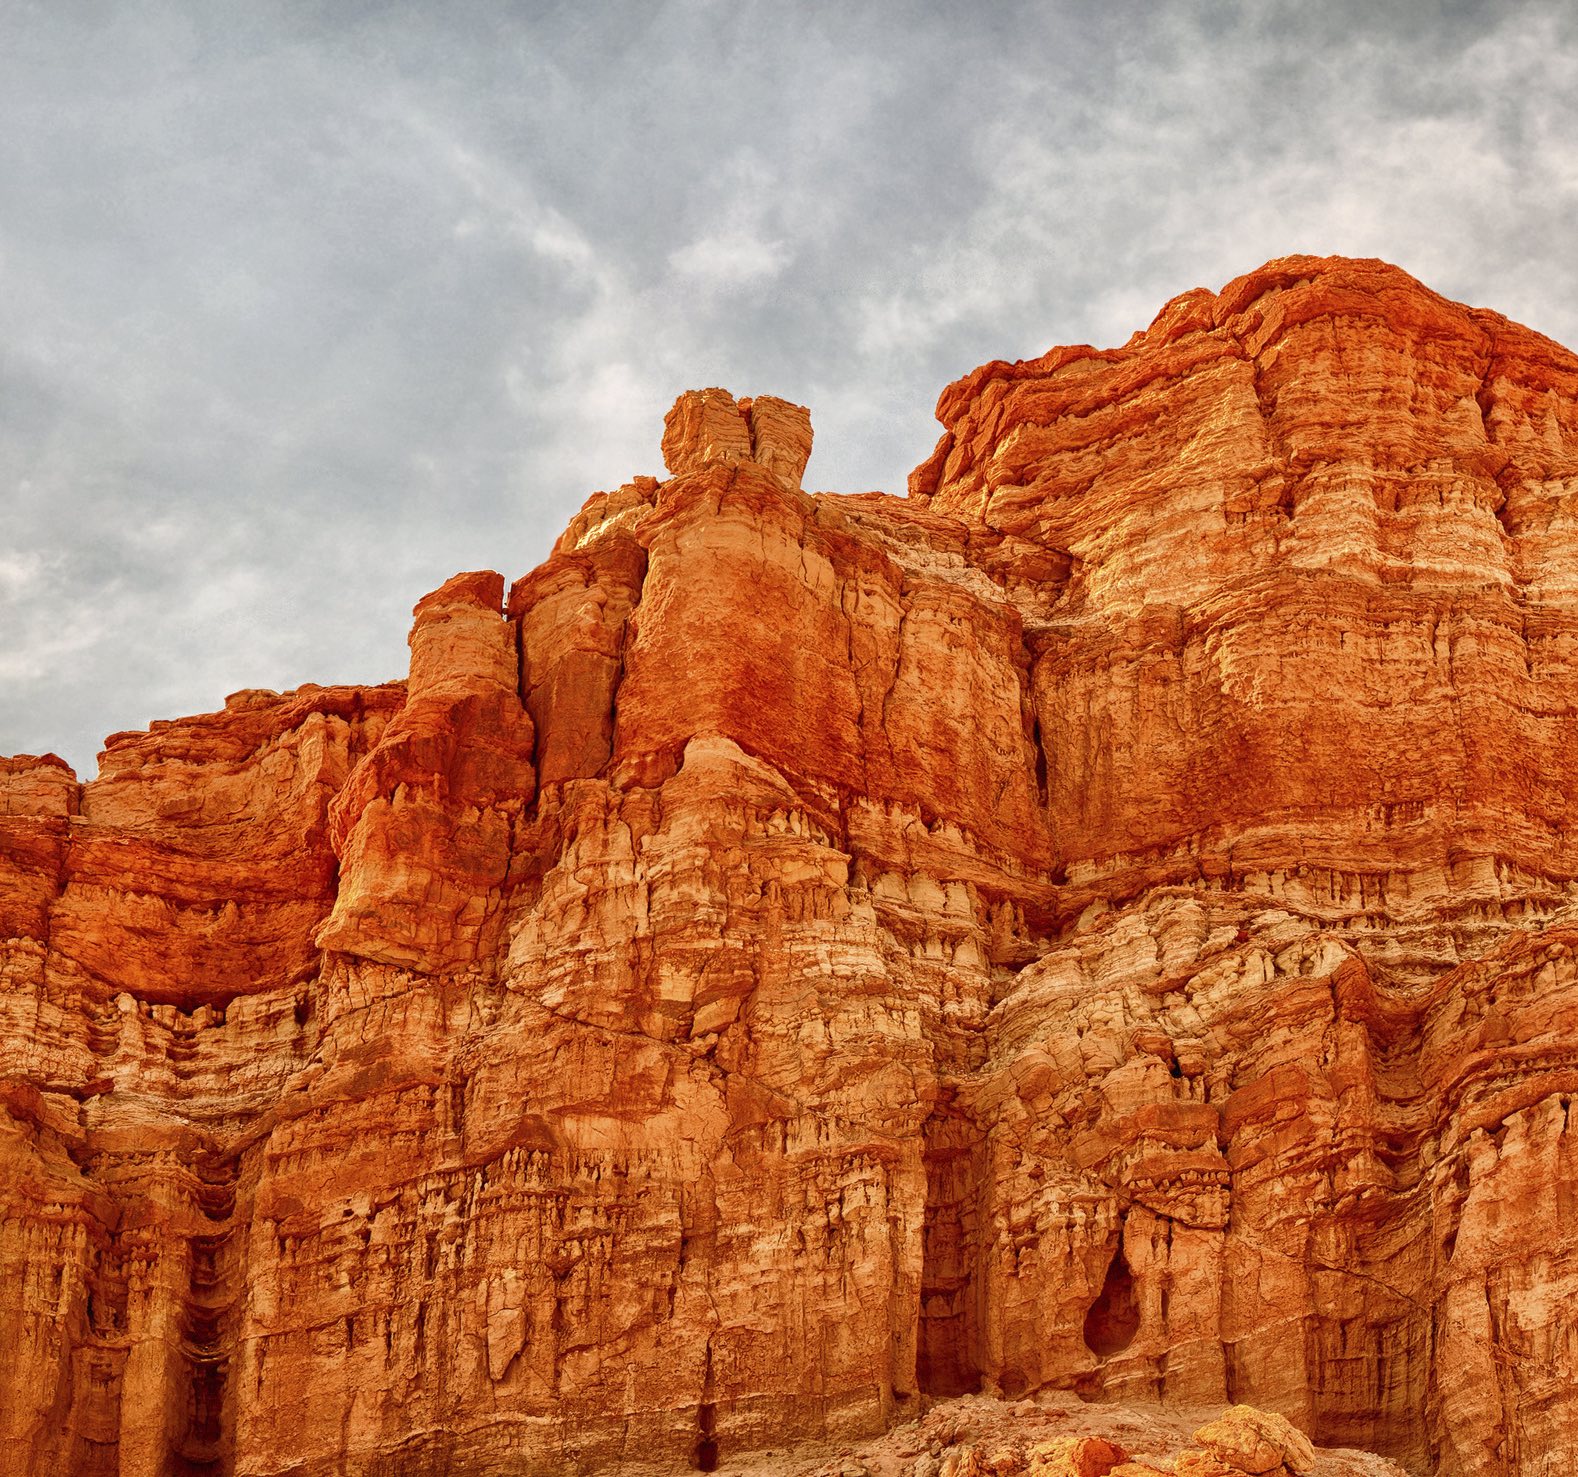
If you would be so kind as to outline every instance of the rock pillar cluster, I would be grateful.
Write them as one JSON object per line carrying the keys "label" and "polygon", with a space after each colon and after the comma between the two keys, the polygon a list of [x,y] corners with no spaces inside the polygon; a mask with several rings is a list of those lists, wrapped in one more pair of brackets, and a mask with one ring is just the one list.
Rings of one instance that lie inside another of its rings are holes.
{"label": "rock pillar cluster", "polygon": [[1382,1453],[1415,1473],[1535,1475],[1578,1462],[1578,1235],[1578,829],[1578,358],[1495,314],[1450,303],[1384,263],[1294,257],[1171,304],[1126,346],[982,366],[941,395],[942,440],[900,497],[805,492],[810,416],[785,400],[685,394],[663,429],[666,472],[591,498],[542,565],[519,580],[464,573],[417,604],[406,683],[235,695],[223,712],[113,736],[91,782],[49,757],[0,760],[0,1442],[28,1472],[87,1477],[296,1477],[704,1469],[757,1449],[881,1432],[940,1395],[1075,1392],[1089,1401],[1256,1407],[1200,1434],[1193,1471],[1307,1469],[1303,1440]]}

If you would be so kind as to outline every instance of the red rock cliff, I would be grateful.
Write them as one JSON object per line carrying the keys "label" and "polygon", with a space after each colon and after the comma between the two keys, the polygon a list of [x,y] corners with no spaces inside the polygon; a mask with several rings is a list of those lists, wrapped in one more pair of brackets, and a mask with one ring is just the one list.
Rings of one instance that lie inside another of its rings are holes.
{"label": "red rock cliff", "polygon": [[1282,1413],[1322,1444],[1371,1447],[1419,1472],[1544,1474],[1578,1463],[1578,1128],[1568,1127],[1578,1070],[1578,358],[1496,315],[1447,302],[1383,263],[1295,258],[1173,302],[1125,347],[983,366],[942,394],[943,438],[902,499],[802,492],[811,425],[799,407],[710,390],[681,397],[663,434],[668,476],[593,497],[543,566],[515,584],[464,574],[417,605],[409,684],[236,696],[223,713],[113,737],[92,783],[51,759],[0,760],[0,1446],[27,1472],[120,1477],[590,1471],[644,1461],[677,1469],[804,1437],[875,1432],[935,1394],[1073,1389],[1094,1401],[1244,1402]]}

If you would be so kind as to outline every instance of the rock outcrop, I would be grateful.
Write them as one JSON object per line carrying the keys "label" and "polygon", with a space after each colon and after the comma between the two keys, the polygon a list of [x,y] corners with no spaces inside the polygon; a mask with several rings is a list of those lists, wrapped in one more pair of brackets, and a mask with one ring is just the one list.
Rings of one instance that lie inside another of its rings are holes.
{"label": "rock outcrop", "polygon": [[906,1420],[881,1437],[815,1453],[761,1454],[748,1465],[753,1477],[1404,1477],[1404,1469],[1388,1460],[1356,1449],[1316,1449],[1285,1417],[1243,1405],[1207,1412],[1187,1406],[1132,1407],[1083,1403],[1070,1395],[1044,1391],[1037,1399],[1012,1402],[974,1395],[937,1401],[921,1418]]}
{"label": "rock outcrop", "polygon": [[1309,1444],[1369,1449],[1415,1473],[1536,1475],[1578,1464],[1578,1126],[1578,358],[1495,314],[1449,303],[1384,263],[1294,258],[1172,303],[1125,347],[983,366],[941,395],[942,440],[901,497],[803,492],[811,423],[799,406],[706,390],[681,397],[662,435],[668,473],[591,498],[541,567],[516,582],[467,573],[417,605],[409,683],[235,696],[224,713],[115,736],[87,784],[51,757],[0,762],[0,1445],[26,1473],[132,1477],[713,1470],[770,1447],[869,1436],[965,1393],[1216,1409],[1176,1471],[1311,1471]]}

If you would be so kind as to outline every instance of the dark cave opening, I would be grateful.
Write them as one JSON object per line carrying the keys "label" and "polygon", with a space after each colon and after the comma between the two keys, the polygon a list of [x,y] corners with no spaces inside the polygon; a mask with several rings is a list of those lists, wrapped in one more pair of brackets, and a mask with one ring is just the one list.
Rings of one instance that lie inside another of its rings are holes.
{"label": "dark cave opening", "polygon": [[1105,1358],[1122,1351],[1131,1344],[1139,1328],[1140,1318],[1133,1276],[1124,1257],[1120,1241],[1107,1271],[1101,1292],[1086,1314],[1083,1330],[1086,1346],[1099,1357]]}
{"label": "dark cave opening", "polygon": [[698,1409],[698,1438],[693,1455],[692,1464],[695,1470],[706,1472],[716,1471],[719,1460],[719,1446],[715,1436],[716,1422],[716,1408],[713,1402],[703,1402]]}

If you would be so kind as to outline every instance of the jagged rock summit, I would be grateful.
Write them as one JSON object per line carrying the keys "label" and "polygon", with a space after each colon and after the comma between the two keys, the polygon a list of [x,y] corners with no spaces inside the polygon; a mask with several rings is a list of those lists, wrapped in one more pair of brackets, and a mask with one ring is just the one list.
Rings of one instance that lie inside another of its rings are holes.
{"label": "jagged rock summit", "polygon": [[[1450,303],[1384,263],[1294,258],[1172,303],[1125,347],[983,366],[942,393],[943,439],[901,497],[803,492],[811,423],[799,406],[706,390],[681,397],[662,435],[668,473],[591,498],[542,566],[518,581],[465,573],[417,604],[407,683],[235,695],[223,712],[114,736],[88,784],[52,758],[0,760],[0,1440],[16,1472],[122,1477],[742,1470],[767,1449],[880,1434],[945,1397],[1252,1408],[1205,1422],[1177,1471],[1355,1470],[1299,1444],[1369,1449],[1417,1474],[1541,1474],[1578,1464],[1578,1170],[1570,1109],[1578,1078],[1578,358],[1495,314]],[[984,1471],[988,1456],[915,1450],[896,1471]],[[1073,1470],[1073,1448],[1004,1457],[994,1472]]]}

